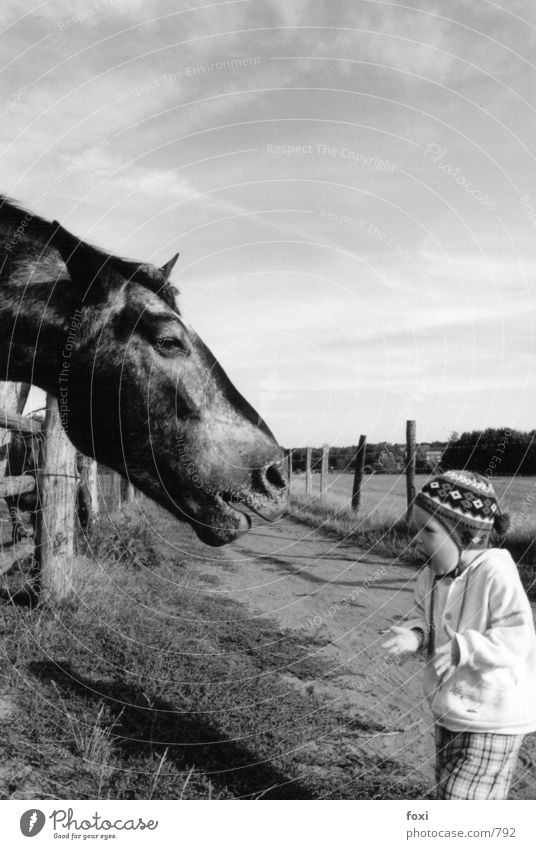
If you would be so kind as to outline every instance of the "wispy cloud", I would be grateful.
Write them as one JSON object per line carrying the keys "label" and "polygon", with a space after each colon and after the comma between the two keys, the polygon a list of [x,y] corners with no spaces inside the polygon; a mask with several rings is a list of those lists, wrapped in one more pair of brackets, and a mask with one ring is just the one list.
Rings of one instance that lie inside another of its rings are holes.
{"label": "wispy cloud", "polygon": [[[536,15],[527,3],[479,4],[415,0],[412,4],[321,0],[190,3],[62,0],[36,4],[27,12],[11,0],[4,4],[4,31],[0,36],[5,73],[0,74],[0,163],[3,190],[116,252],[160,261],[180,249],[177,277],[186,310],[247,396],[260,406],[287,443],[306,433],[355,442],[355,410],[371,438],[380,438],[412,405],[440,437],[459,424],[460,410],[476,427],[480,416],[502,416],[499,401],[509,406],[516,387],[534,382],[530,353],[535,335],[533,284],[536,274],[533,224],[519,198],[522,191],[536,204],[534,84],[532,30]],[[491,212],[423,151],[430,140],[449,150],[445,160],[498,203]],[[518,420],[531,427],[533,415],[527,407]],[[493,382],[497,406],[484,407]],[[382,170],[370,163],[373,159],[391,163]]]}

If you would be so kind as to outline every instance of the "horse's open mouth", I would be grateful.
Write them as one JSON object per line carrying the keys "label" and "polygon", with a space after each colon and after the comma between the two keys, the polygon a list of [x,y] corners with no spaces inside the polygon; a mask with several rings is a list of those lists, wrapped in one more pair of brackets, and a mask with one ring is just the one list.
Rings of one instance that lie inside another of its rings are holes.
{"label": "horse's open mouth", "polygon": [[231,493],[227,492],[222,492],[215,495],[215,499],[218,505],[223,512],[232,516],[238,514],[239,517],[245,517],[249,522],[248,530],[251,526],[251,520],[246,510],[246,506],[243,499],[239,498]]}
{"label": "horse's open mouth", "polygon": [[281,515],[283,504],[267,504],[266,500],[246,491],[233,492],[227,491],[211,493],[210,505],[206,511],[206,518],[201,521],[197,520],[194,524],[195,531],[200,539],[206,544],[213,546],[220,546],[233,541],[250,529],[252,525],[251,513],[255,513],[266,521]]}
{"label": "horse's open mouth", "polygon": [[200,540],[209,546],[221,546],[232,542],[251,528],[251,520],[249,515],[238,509],[231,502],[232,496],[228,493],[213,493],[208,504],[205,501],[203,513],[191,524]]}
{"label": "horse's open mouth", "polygon": [[272,499],[268,499],[264,496],[245,490],[237,493],[227,492],[222,492],[217,495],[225,505],[235,511],[247,516],[251,513],[255,514],[265,521],[272,521],[280,516],[286,503],[286,495],[280,500]]}

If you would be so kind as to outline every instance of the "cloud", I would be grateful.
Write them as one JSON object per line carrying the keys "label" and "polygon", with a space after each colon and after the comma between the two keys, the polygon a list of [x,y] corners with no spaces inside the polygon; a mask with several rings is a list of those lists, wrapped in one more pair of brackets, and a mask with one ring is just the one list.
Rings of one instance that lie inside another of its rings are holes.
{"label": "cloud", "polygon": [[[111,250],[148,259],[182,250],[177,275],[186,314],[255,400],[301,427],[303,407],[311,427],[320,406],[326,430],[347,428],[343,393],[364,401],[360,414],[380,430],[396,419],[404,393],[432,406],[451,423],[467,405],[466,381],[471,379],[477,401],[470,410],[474,422],[495,378],[498,398],[511,399],[511,387],[534,379],[528,352],[533,343],[535,254],[531,231],[514,187],[536,196],[528,153],[514,142],[516,131],[529,149],[534,113],[501,84],[523,93],[533,88],[531,28],[513,16],[534,17],[526,2],[497,6],[425,0],[401,3],[266,0],[216,3],[58,0],[36,7],[17,24],[21,4],[5,3],[4,61],[9,64],[0,96],[3,188],[30,206],[41,198],[40,211]],[[421,153],[418,141],[442,140],[452,161],[501,205],[490,215]],[[343,148],[393,162],[392,172],[353,163],[340,154]],[[313,145],[311,155],[268,156],[267,144]],[[340,223],[349,216],[379,226],[382,236]],[[336,211],[338,224],[321,217],[323,207]],[[261,61],[237,66],[229,60],[249,56]],[[483,111],[489,111],[513,133],[509,135]],[[319,155],[315,144],[325,144],[329,153]]]}

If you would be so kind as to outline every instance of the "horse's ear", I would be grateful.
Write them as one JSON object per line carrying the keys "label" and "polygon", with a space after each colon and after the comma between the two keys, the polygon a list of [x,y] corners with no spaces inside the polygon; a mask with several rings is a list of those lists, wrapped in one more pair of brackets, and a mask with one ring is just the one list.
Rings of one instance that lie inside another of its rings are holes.
{"label": "horse's ear", "polygon": [[69,232],[55,220],[53,224],[54,230],[49,244],[58,250],[73,282],[78,285],[83,285],[88,289],[97,282],[105,271],[111,271],[113,266],[113,258],[98,251]]}
{"label": "horse's ear", "polygon": [[165,264],[159,269],[163,276],[165,281],[167,282],[176,263],[179,257],[179,252],[174,257]]}

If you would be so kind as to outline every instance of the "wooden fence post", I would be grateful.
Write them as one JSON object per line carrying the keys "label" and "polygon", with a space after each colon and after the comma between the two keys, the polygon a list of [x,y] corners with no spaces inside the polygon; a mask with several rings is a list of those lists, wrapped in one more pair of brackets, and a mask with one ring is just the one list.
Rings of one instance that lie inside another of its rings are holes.
{"label": "wooden fence post", "polygon": [[311,468],[312,464],[312,449],[309,445],[306,450],[306,465],[305,488],[305,492],[307,496],[311,495],[312,491],[312,472]]}
{"label": "wooden fence post", "polygon": [[70,602],[74,595],[73,584],[75,545],[75,512],[77,483],[76,450],[69,441],[63,429],[56,399],[52,395],[47,395],[45,430],[44,456],[40,465],[38,484],[40,507],[37,518],[36,541],[36,557],[40,575],[40,584],[43,600],[54,604]]}
{"label": "wooden fence post", "polygon": [[111,477],[111,513],[120,509],[123,501],[122,494],[122,480],[120,475],[116,472],[112,470]]}
{"label": "wooden fence post", "polygon": [[97,462],[95,460],[88,458],[88,462],[86,468],[86,479],[91,501],[92,519],[95,520],[98,516],[100,512],[99,498],[98,491],[99,487]]}
{"label": "wooden fence post", "polygon": [[287,455],[287,462],[288,484],[288,501],[290,501],[291,493],[291,489],[293,473],[292,464],[292,450],[289,449]]}
{"label": "wooden fence post", "polygon": [[[10,382],[0,382],[0,412],[5,419],[6,414],[15,413],[21,415],[28,396],[30,388],[29,384]],[[0,477],[3,477],[6,471],[8,445],[11,441],[11,433],[0,424],[0,451],[5,445],[5,457],[0,457]]]}
{"label": "wooden fence post", "polygon": [[77,457],[77,469],[79,474],[78,503],[78,516],[81,524],[84,529],[90,529],[98,516],[99,512],[97,465],[94,460],[78,452]]}
{"label": "wooden fence post", "polygon": [[416,422],[413,420],[407,420],[406,427],[406,475],[407,497],[407,505],[406,522],[409,527],[413,517],[413,507],[416,491],[415,484],[416,462]]}
{"label": "wooden fence post", "polygon": [[133,502],[134,498],[135,488],[127,479],[121,478],[121,504],[129,504]]}
{"label": "wooden fence post", "polygon": [[322,449],[321,474],[320,487],[320,497],[322,501],[325,497],[328,485],[329,452],[329,444],[323,444]]}
{"label": "wooden fence post", "polygon": [[355,458],[355,468],[351,504],[352,508],[356,513],[359,509],[361,496],[361,490],[364,471],[366,447],[366,435],[360,435],[359,442]]}

